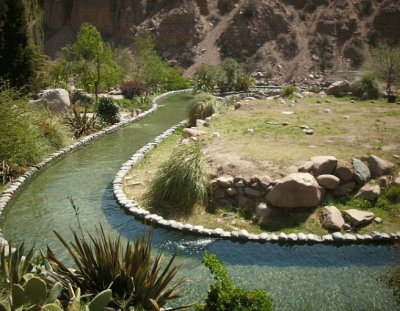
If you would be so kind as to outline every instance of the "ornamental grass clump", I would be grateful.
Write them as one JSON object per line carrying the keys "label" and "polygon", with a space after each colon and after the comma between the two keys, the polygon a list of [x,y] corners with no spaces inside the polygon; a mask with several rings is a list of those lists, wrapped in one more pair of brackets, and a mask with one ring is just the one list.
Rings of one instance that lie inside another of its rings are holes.
{"label": "ornamental grass clump", "polygon": [[208,117],[217,112],[218,108],[217,100],[213,95],[206,93],[200,93],[195,96],[193,103],[189,106],[188,111],[188,125],[191,127],[196,126],[196,119],[204,119]]}
{"label": "ornamental grass clump", "polygon": [[155,177],[149,185],[149,189],[145,195],[145,200],[148,206],[156,208],[160,207],[163,203],[167,202],[173,204],[178,208],[184,211],[191,211],[196,204],[205,204],[208,198],[209,180],[206,162],[201,150],[200,144],[196,142],[186,144],[180,144],[173,152],[168,160],[161,165]]}

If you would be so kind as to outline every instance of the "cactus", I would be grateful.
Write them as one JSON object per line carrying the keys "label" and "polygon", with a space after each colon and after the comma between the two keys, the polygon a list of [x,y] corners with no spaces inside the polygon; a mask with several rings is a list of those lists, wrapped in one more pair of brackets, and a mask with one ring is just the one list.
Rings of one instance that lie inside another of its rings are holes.
{"label": "cactus", "polygon": [[25,293],[31,303],[38,305],[42,303],[46,300],[47,296],[47,290],[46,283],[41,279],[37,277],[32,277],[27,283],[25,287]]}
{"label": "cactus", "polygon": [[47,304],[42,307],[41,310],[42,311],[63,311],[63,310],[60,306],[55,303],[50,303],[52,304]]}
{"label": "cactus", "polygon": [[1,302],[0,305],[0,311],[10,311],[10,309],[8,305],[7,305],[3,302]]}
{"label": "cactus", "polygon": [[48,299],[47,297],[46,303],[51,304],[55,303],[57,299],[60,295],[62,291],[62,287],[61,283],[57,282],[58,283],[55,283],[52,289],[49,294]]}
{"label": "cactus", "polygon": [[112,291],[109,289],[101,292],[95,296],[88,306],[90,311],[95,311],[104,310],[104,309],[112,299]]}

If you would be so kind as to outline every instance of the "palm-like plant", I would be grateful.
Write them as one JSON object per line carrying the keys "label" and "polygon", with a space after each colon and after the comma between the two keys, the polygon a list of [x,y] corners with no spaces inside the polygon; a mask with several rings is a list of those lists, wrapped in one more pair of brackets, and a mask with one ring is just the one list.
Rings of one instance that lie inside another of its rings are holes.
{"label": "palm-like plant", "polygon": [[152,258],[151,243],[151,234],[132,243],[128,241],[124,250],[119,237],[114,239],[106,235],[101,225],[96,235],[88,233],[92,243],[79,239],[77,233],[73,231],[74,242],[67,243],[59,233],[54,232],[73,260],[78,269],[72,270],[56,257],[52,250],[48,246],[46,258],[53,270],[49,273],[55,280],[61,282],[66,288],[70,282],[75,288],[80,288],[85,294],[95,294],[109,288],[111,289],[116,306],[121,307],[133,306],[147,310],[157,310],[171,300],[180,297],[176,291],[177,287],[183,284],[183,278],[170,286],[178,271],[178,267],[172,265],[175,255],[173,255],[166,266],[162,267],[163,249],[160,250],[154,259]]}

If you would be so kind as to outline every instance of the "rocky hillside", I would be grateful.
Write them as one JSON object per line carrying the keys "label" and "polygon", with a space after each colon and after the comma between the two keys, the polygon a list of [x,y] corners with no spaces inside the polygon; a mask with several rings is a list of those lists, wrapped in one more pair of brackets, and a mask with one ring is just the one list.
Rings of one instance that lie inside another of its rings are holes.
{"label": "rocky hillside", "polygon": [[335,0],[160,0],[43,0],[45,14],[44,21],[47,53],[54,57],[62,46],[72,41],[81,24],[85,21],[95,25],[102,33],[105,38],[118,44],[127,45],[131,42],[134,35],[140,28],[150,29],[155,35],[158,50],[164,58],[177,60],[191,74],[200,63],[216,63],[227,56],[232,56],[248,65],[253,71],[264,77],[279,76],[291,79],[328,69],[340,70],[359,69],[369,60],[371,48],[382,40],[394,45],[400,43],[400,2],[396,0],[361,0],[357,1]]}

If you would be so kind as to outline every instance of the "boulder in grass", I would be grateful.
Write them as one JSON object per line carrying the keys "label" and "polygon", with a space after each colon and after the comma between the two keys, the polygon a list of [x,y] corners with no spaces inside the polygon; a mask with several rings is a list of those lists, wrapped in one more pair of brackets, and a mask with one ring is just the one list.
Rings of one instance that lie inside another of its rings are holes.
{"label": "boulder in grass", "polygon": [[39,99],[34,103],[42,104],[48,108],[52,112],[58,114],[63,114],[68,112],[70,108],[71,104],[69,95],[68,91],[64,89],[59,88],[57,89],[51,89],[45,90],[39,94]]}
{"label": "boulder in grass", "polygon": [[367,225],[372,222],[375,216],[374,213],[367,211],[363,211],[355,209],[351,209],[344,211],[344,219],[354,227],[359,227]]}
{"label": "boulder in grass", "polygon": [[339,161],[336,167],[334,174],[335,176],[339,177],[340,180],[344,182],[348,182],[352,180],[354,175],[353,167],[351,163],[340,161]]}
{"label": "boulder in grass", "polygon": [[325,174],[332,174],[334,171],[336,167],[338,161],[337,160],[334,156],[315,156],[310,159],[310,160],[313,164],[312,169],[314,176],[317,176]]}
{"label": "boulder in grass", "polygon": [[364,199],[370,201],[374,201],[377,199],[381,192],[381,189],[379,185],[372,182],[365,184],[357,193],[355,196],[357,198]]}
{"label": "boulder in grass", "polygon": [[328,174],[323,174],[325,175],[319,175],[317,178],[317,180],[320,186],[330,190],[334,190],[338,187],[340,183],[340,179],[336,176]]}
{"label": "boulder in grass", "polygon": [[183,131],[183,136],[186,138],[194,137],[198,137],[206,134],[206,132],[195,128],[184,128]]}
{"label": "boulder in grass", "polygon": [[354,158],[352,160],[354,172],[354,176],[355,180],[358,184],[363,185],[368,182],[371,178],[371,174],[369,169],[367,165],[364,164],[361,160]]}
{"label": "boulder in grass", "polygon": [[326,206],[322,208],[321,213],[320,220],[323,227],[324,228],[328,230],[335,231],[340,231],[345,223],[344,219],[339,209],[338,209],[334,206]]}
{"label": "boulder in grass", "polygon": [[372,178],[376,178],[381,176],[390,174],[394,166],[394,164],[388,161],[378,157],[374,155],[370,155],[367,160],[369,169],[371,173]]}
{"label": "boulder in grass", "polygon": [[277,207],[286,208],[315,207],[321,202],[322,194],[321,188],[315,178],[310,173],[293,173],[278,181],[276,183],[266,197],[267,201],[273,206]]}
{"label": "boulder in grass", "polygon": [[350,84],[348,81],[344,80],[340,81],[337,81],[333,83],[327,88],[326,93],[328,95],[337,96],[341,96],[351,90]]}

